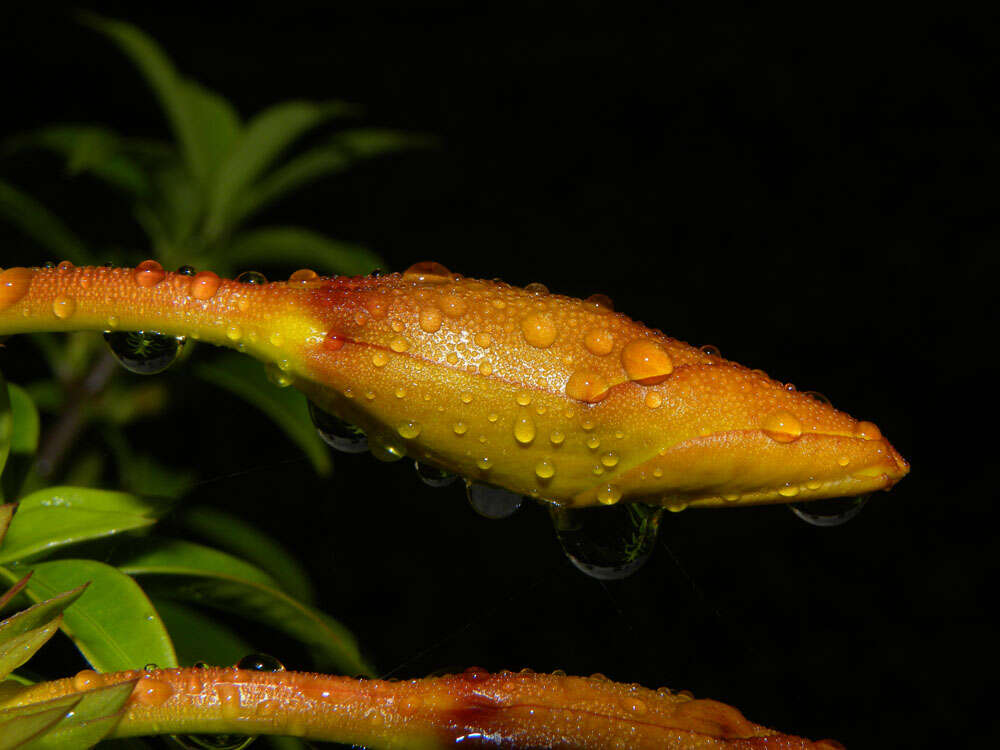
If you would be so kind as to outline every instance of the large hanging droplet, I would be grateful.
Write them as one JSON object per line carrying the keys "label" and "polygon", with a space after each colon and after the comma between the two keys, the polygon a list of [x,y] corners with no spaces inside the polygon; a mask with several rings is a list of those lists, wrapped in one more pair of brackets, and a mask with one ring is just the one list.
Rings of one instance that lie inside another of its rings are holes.
{"label": "large hanging droplet", "polygon": [[176,745],[185,750],[241,750],[247,747],[255,740],[257,736],[252,736],[232,734],[220,734],[218,735],[171,735],[170,738]]}
{"label": "large hanging droplet", "polygon": [[572,564],[587,575],[600,580],[615,580],[627,577],[642,567],[649,558],[655,545],[663,508],[631,503],[604,508],[572,509],[550,505],[550,513],[557,536],[564,552]]}
{"label": "large hanging droplet", "polygon": [[426,484],[435,488],[447,486],[456,481],[457,476],[444,470],[418,461],[414,461],[414,466],[417,473],[421,480]]}
{"label": "large hanging droplet", "polygon": [[309,413],[315,427],[322,440],[334,449],[346,453],[361,453],[368,450],[368,439],[363,430],[323,410],[310,401],[309,406]]}
{"label": "large hanging droplet", "polygon": [[810,525],[821,527],[833,527],[841,525],[849,521],[858,515],[866,503],[869,496],[865,495],[852,498],[840,498],[816,500],[804,503],[789,504],[788,506],[795,515]]}
{"label": "large hanging droplet", "polygon": [[167,369],[178,357],[185,343],[185,337],[163,334],[153,331],[105,331],[104,337],[112,353],[125,368],[134,373],[146,375],[159,373]]}
{"label": "large hanging droplet", "polygon": [[497,520],[509,517],[517,511],[523,502],[524,497],[505,489],[475,482],[467,482],[466,487],[468,500],[475,512],[486,518]]}

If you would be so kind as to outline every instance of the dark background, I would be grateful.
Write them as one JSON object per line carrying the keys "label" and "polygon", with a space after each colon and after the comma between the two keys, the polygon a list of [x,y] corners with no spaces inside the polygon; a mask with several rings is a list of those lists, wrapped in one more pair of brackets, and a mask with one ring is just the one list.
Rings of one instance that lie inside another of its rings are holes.
{"label": "dark background", "polygon": [[[539,280],[561,294],[610,294],[620,310],[691,343],[718,345],[726,356],[830,397],[839,408],[876,423],[914,467],[911,476],[840,529],[809,528],[782,507],[679,513],[666,517],[656,555],[637,576],[606,584],[582,576],[564,560],[542,509],[530,506],[508,521],[490,522],[473,515],[458,487],[435,491],[421,484],[406,461],[386,467],[365,456],[337,456],[335,477],[318,481],[296,451],[259,413],[216,391],[195,391],[164,421],[139,426],[134,439],[174,465],[195,465],[206,479],[192,500],[233,507],[270,528],[305,560],[321,588],[323,606],[353,630],[380,669],[400,678],[467,666],[605,673],[616,680],[682,688],[735,705],[757,722],[815,738],[834,737],[850,747],[960,747],[996,736],[985,693],[995,655],[995,628],[984,612],[995,591],[994,503],[995,299],[1000,68],[1000,27],[994,18],[821,14],[769,16],[717,8],[699,19],[641,6],[584,3],[565,16],[527,6],[497,10],[454,3],[375,3],[339,12],[287,2],[247,4],[226,13],[205,2],[197,12],[94,8],[136,22],[160,41],[181,70],[230,98],[244,116],[285,98],[344,98],[367,106],[366,123],[434,134],[441,147],[372,163],[298,194],[262,217],[268,223],[299,223],[373,247],[396,270],[430,258],[464,274],[525,284]],[[61,9],[38,5],[5,14],[0,30],[4,134],[58,121],[104,122],[124,133],[162,137],[167,129],[151,93],[118,51]],[[146,246],[124,203],[97,186],[65,177],[54,158],[3,161],[0,176],[40,197],[94,244]],[[37,250],[0,225],[0,266],[39,259]],[[35,350],[12,343],[1,362],[12,380]],[[219,415],[220,428],[198,437],[189,430],[206,413]]]}

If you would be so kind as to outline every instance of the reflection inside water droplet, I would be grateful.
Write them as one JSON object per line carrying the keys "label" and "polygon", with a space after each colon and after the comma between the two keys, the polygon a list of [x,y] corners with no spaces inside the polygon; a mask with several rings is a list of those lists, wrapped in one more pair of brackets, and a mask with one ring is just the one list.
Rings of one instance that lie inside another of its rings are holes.
{"label": "reflection inside water droplet", "polygon": [[821,527],[832,527],[841,525],[849,521],[858,515],[868,500],[868,495],[851,498],[844,498],[824,499],[803,503],[796,503],[787,505],[795,515],[810,525]]}
{"label": "reflection inside water droplet", "polygon": [[632,503],[602,508],[571,509],[550,505],[550,513],[557,537],[567,557],[574,566],[589,576],[602,580],[615,580],[625,578],[640,569],[650,557],[656,541],[663,508]]}
{"label": "reflection inside water droplet", "polygon": [[178,358],[185,342],[185,337],[173,336],[152,331],[105,331],[104,337],[111,351],[124,368],[134,373],[147,375],[159,373],[165,370]]}
{"label": "reflection inside water droplet", "polygon": [[310,416],[317,431],[322,440],[334,449],[346,453],[362,453],[369,449],[367,437],[363,430],[323,410],[310,401],[309,406]]}
{"label": "reflection inside water droplet", "polygon": [[524,500],[523,496],[505,489],[476,482],[467,482],[466,487],[468,500],[475,512],[486,518],[497,520],[509,517],[517,511]]}
{"label": "reflection inside water droplet", "polygon": [[457,476],[439,468],[418,461],[414,461],[414,466],[417,473],[421,480],[426,484],[432,487],[443,487],[452,484],[457,478]]}

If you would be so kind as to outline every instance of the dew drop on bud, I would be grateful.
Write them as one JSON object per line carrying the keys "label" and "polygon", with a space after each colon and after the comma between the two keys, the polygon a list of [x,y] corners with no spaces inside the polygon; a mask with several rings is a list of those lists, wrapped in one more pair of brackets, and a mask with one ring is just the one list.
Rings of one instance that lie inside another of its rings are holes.
{"label": "dew drop on bud", "polygon": [[469,502],[475,512],[484,517],[495,520],[509,517],[515,513],[523,502],[523,496],[505,489],[476,482],[467,482],[466,489]]}
{"label": "dew drop on bud", "polygon": [[820,527],[833,527],[841,525],[849,521],[859,514],[867,501],[868,495],[851,498],[844,498],[824,499],[801,503],[795,503],[788,506],[795,515],[808,524]]}
{"label": "dew drop on bud", "polygon": [[309,406],[309,413],[320,437],[326,444],[341,452],[348,453],[362,453],[369,449],[366,433],[359,428],[323,410],[310,401]]}
{"label": "dew drop on bud", "polygon": [[615,580],[627,577],[642,567],[649,558],[655,545],[663,508],[632,503],[603,508],[589,508],[573,509],[550,505],[550,514],[557,537],[564,552],[572,564],[587,575],[600,580]]}
{"label": "dew drop on bud", "polygon": [[279,660],[272,656],[266,654],[254,653],[242,657],[236,665],[237,668],[241,669],[265,672],[280,672],[285,671],[285,667]]}
{"label": "dew drop on bud", "polygon": [[167,369],[178,357],[185,343],[185,337],[174,336],[151,331],[105,331],[104,337],[112,353],[125,368],[131,372],[146,375],[159,373]]}
{"label": "dew drop on bud", "polygon": [[251,285],[263,285],[267,283],[267,279],[265,275],[257,271],[245,271],[238,275],[235,280],[240,283]]}
{"label": "dew drop on bud", "polygon": [[447,486],[456,481],[457,476],[446,471],[425,463],[414,461],[414,467],[420,479],[429,486],[437,488]]}

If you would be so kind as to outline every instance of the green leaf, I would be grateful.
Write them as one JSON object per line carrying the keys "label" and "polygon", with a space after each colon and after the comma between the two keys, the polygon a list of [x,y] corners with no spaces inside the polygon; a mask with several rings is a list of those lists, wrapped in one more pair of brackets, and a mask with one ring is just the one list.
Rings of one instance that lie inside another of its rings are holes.
{"label": "green leaf", "polygon": [[201,506],[184,510],[179,517],[180,523],[196,535],[258,566],[272,576],[284,592],[305,603],[312,603],[315,597],[308,575],[295,558],[277,542],[257,528],[238,517],[208,506]]}
{"label": "green leaf", "polygon": [[26,236],[59,259],[67,259],[83,266],[91,262],[90,255],[83,242],[76,237],[56,216],[36,200],[5,182],[0,181],[0,216],[19,228]]}
{"label": "green leaf", "polygon": [[108,183],[131,194],[143,194],[149,190],[149,182],[147,176],[138,162],[126,153],[127,141],[110,129],[99,126],[67,124],[50,126],[15,139],[9,144],[14,147],[36,146],[63,156],[66,160],[69,173],[76,174],[88,172]]}
{"label": "green leaf", "polygon": [[179,663],[183,666],[192,666],[199,661],[220,665],[236,664],[241,658],[257,650],[243,639],[233,630],[220,623],[216,617],[211,617],[181,603],[161,597],[155,597],[154,603],[170,634],[178,656]]}
{"label": "green leaf", "polygon": [[322,177],[343,171],[361,160],[405,149],[424,147],[436,142],[425,136],[409,134],[399,131],[375,129],[357,129],[338,133],[326,144],[316,147],[290,159],[245,189],[234,201],[230,220],[235,226],[259,210],[287,193]]}
{"label": "green leaf", "polygon": [[101,432],[115,456],[123,487],[135,494],[164,498],[179,498],[194,485],[195,476],[194,472],[164,465],[150,455],[134,452],[122,430],[115,425],[110,425]]}
{"label": "green leaf", "polygon": [[232,108],[225,100],[194,83],[183,79],[178,73],[170,60],[152,38],[131,24],[103,18],[93,14],[85,14],[85,22],[112,39],[138,68],[157,97],[181,146],[185,161],[191,172],[201,184],[207,184],[221,156],[218,149],[238,126],[238,121]]}
{"label": "green leaf", "polygon": [[[266,574],[242,562],[211,550],[213,557],[190,548],[201,546],[175,540],[170,545],[141,553],[123,562],[119,568],[132,575],[142,576],[147,586],[159,596],[185,600],[231,612],[261,622],[296,638],[308,646],[320,668],[333,667],[350,674],[372,674],[371,668],[363,661],[354,638],[345,628],[328,616],[294,599],[265,581],[270,580]],[[257,571],[253,577],[242,574],[235,562]]]}
{"label": "green leaf", "polygon": [[12,616],[0,623],[0,679],[4,678],[28,660],[51,636],[59,626],[62,614],[67,607],[78,599],[85,588],[85,584],[51,597]]}
{"label": "green leaf", "polygon": [[27,392],[20,386],[13,384],[8,384],[9,397],[13,415],[13,432],[11,436],[11,451],[15,453],[33,455],[37,449],[40,430],[39,416],[33,402]]}
{"label": "green leaf", "polygon": [[56,725],[72,708],[75,702],[79,702],[79,697],[74,695],[70,701],[63,700],[57,705],[39,710],[32,706],[21,707],[17,709],[0,712],[0,750],[11,750],[24,747],[25,743],[42,734]]}
{"label": "green leaf", "polygon": [[115,727],[138,680],[137,678],[76,694],[72,697],[79,696],[79,701],[60,722],[24,746],[24,750],[70,750],[74,748],[89,748],[105,736]]}
{"label": "green leaf", "polygon": [[278,388],[267,380],[264,369],[259,363],[236,353],[224,353],[213,361],[199,363],[192,370],[199,377],[238,396],[261,410],[284,431],[286,435],[304,451],[318,474],[327,476],[333,468],[327,448],[318,436],[309,416],[307,404],[298,392],[291,389]]}
{"label": "green leaf", "polygon": [[266,573],[253,565],[233,556],[210,547],[187,541],[161,538],[144,543],[139,551],[128,553],[124,563],[118,565],[121,570],[131,575],[136,575],[152,572],[167,574],[217,575],[272,588],[277,585],[276,581]]}
{"label": "green leaf", "polygon": [[317,103],[305,101],[288,101],[268,108],[248,121],[246,127],[217,171],[209,192],[207,230],[210,237],[220,236],[226,228],[229,207],[238,194],[268,168],[278,156],[305,133],[332,118],[357,112],[357,108],[343,102]]}
{"label": "green leaf", "polygon": [[5,678],[12,672],[28,661],[58,630],[61,624],[62,618],[59,614],[51,622],[22,634],[5,640],[0,645],[0,679]]}
{"label": "green leaf", "polygon": [[316,268],[321,274],[363,275],[384,264],[378,256],[363,246],[334,240],[316,232],[301,227],[279,226],[245,231],[233,236],[224,253],[225,259],[234,267],[266,263],[286,265],[297,264]]}
{"label": "green leaf", "polygon": [[151,526],[167,509],[166,504],[141,498],[125,493],[78,487],[50,487],[35,492],[21,500],[16,522],[12,525],[0,548],[0,564],[53,552],[62,547]]}
{"label": "green leaf", "polygon": [[[39,601],[52,596],[53,592],[66,590],[89,581],[88,592],[73,607],[65,612],[63,630],[70,636],[93,667],[103,673],[138,668],[152,662],[163,668],[176,666],[176,657],[166,629],[146,595],[134,580],[111,566],[92,560],[74,559],[44,562],[33,565],[34,573],[26,589],[28,596]],[[0,567],[0,574],[13,579],[11,571]]]}
{"label": "green leaf", "polygon": [[[0,474],[2,474],[10,452],[14,427],[13,422],[13,414],[6,382],[0,372]],[[3,492],[0,488],[0,500],[3,500]]]}
{"label": "green leaf", "polygon": [[0,505],[0,542],[1,544],[8,530],[12,518],[17,506],[15,503],[9,503]]}

